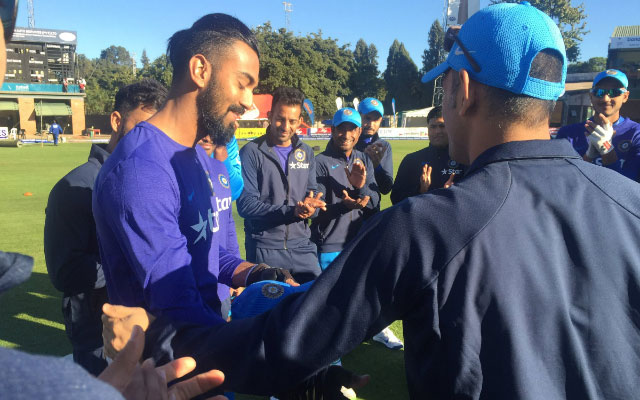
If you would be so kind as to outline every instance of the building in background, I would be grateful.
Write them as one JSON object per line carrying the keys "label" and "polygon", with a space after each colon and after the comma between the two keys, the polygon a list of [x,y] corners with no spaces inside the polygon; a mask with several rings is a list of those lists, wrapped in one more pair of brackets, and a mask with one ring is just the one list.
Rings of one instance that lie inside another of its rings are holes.
{"label": "building in background", "polygon": [[77,76],[76,48],[77,42],[76,32],[72,31],[16,27],[11,42],[6,44],[7,66],[4,83],[0,89],[0,127],[15,128],[31,135],[46,130],[55,118],[66,134],[81,135],[85,128],[85,93],[80,91],[77,82],[81,77]]}
{"label": "building in background", "polygon": [[629,84],[630,96],[629,100],[622,108],[621,113],[636,121],[640,121],[640,24],[633,26],[619,26],[615,28],[609,44],[608,54],[607,67],[623,71],[629,79]]}

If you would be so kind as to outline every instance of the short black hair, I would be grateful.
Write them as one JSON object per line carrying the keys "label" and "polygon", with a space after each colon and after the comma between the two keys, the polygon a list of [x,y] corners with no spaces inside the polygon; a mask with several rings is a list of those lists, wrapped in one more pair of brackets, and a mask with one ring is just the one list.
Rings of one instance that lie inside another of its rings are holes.
{"label": "short black hair", "polygon": [[[556,101],[552,100],[544,100],[521,94],[517,94],[503,89],[483,85],[485,88],[485,93],[489,108],[494,114],[491,116],[496,118],[506,126],[517,122],[526,124],[530,126],[535,126],[550,118],[555,107]],[[529,76],[538,79],[550,82],[559,82],[562,80],[563,66],[563,58],[556,50],[543,50],[536,55],[530,66]]]}
{"label": "short black hair", "polygon": [[164,86],[154,79],[148,78],[126,86],[120,89],[115,96],[114,111],[118,111],[123,117],[141,105],[148,106],[158,110],[162,107],[166,100],[168,92]]}
{"label": "short black hair", "polygon": [[305,99],[303,92],[296,88],[288,87],[279,87],[273,92],[273,96],[271,106],[272,111],[277,104],[281,104],[289,106],[299,106],[303,109],[303,103]]}
{"label": "short black hair", "polygon": [[442,118],[442,106],[434,106],[429,112],[427,116],[427,124],[430,120],[435,119]]}
{"label": "short black hair", "polygon": [[183,78],[187,72],[189,60],[196,54],[203,54],[211,64],[215,66],[215,62],[223,52],[227,50],[235,41],[242,41],[253,49],[259,57],[259,53],[257,39],[251,30],[239,20],[229,15],[220,13],[204,15],[188,29],[178,31],[168,40],[167,54],[173,68],[173,82]]}

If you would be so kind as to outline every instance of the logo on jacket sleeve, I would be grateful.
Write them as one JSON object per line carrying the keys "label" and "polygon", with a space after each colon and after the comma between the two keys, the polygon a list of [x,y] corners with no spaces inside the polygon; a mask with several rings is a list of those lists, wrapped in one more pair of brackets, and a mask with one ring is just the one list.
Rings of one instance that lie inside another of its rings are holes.
{"label": "logo on jacket sleeve", "polygon": [[219,174],[218,177],[220,183],[223,187],[228,189],[229,187],[229,181],[225,175],[223,174]]}
{"label": "logo on jacket sleeve", "polygon": [[264,297],[274,299],[281,297],[284,293],[284,288],[281,286],[274,284],[271,283],[267,283],[262,287],[261,291]]}

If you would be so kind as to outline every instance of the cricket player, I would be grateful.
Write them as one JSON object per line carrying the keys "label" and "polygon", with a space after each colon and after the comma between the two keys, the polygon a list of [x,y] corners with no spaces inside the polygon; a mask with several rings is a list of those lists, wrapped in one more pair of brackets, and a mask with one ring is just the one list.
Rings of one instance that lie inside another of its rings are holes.
{"label": "cricket player", "polygon": [[555,138],[569,140],[577,152],[582,155],[585,160],[614,170],[631,179],[638,180],[640,176],[640,124],[620,115],[620,110],[623,104],[627,102],[630,94],[628,87],[628,78],[623,72],[613,69],[600,72],[595,78],[590,93],[591,102],[595,112],[594,116],[584,123],[580,123],[562,127]]}

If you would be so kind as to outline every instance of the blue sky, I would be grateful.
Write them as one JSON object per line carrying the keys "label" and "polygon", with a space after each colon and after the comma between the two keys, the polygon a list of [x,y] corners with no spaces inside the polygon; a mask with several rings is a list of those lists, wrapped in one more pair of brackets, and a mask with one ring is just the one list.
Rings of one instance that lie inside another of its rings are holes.
{"label": "blue sky", "polygon": [[[176,31],[188,27],[201,16],[213,12],[222,12],[234,15],[250,26],[256,26],[268,21],[276,28],[284,27],[285,21],[282,0],[247,0],[241,1],[197,0],[111,0],[107,1],[85,0],[33,0],[36,27],[43,28],[76,30],[78,37],[78,52],[93,58],[98,57],[101,50],[111,45],[120,45],[136,53],[139,60],[144,48],[152,60],[164,53],[167,39]],[[420,69],[422,51],[427,47],[428,29],[435,19],[442,20],[444,0],[409,0],[402,1],[372,0],[368,2],[348,0],[289,0],[293,5],[290,27],[297,35],[322,30],[323,36],[337,38],[340,44],[350,43],[352,50],[359,38],[363,38],[367,43],[374,43],[378,49],[380,69],[384,70],[388,50],[395,38],[403,42]],[[581,59],[586,60],[591,57],[606,56],[609,38],[617,25],[640,25],[640,0],[584,0],[587,13],[587,27],[590,31],[581,45]],[[27,0],[21,0],[17,25],[28,27]],[[480,0],[481,7],[488,5],[489,0]],[[581,2],[572,0],[573,6]]]}

